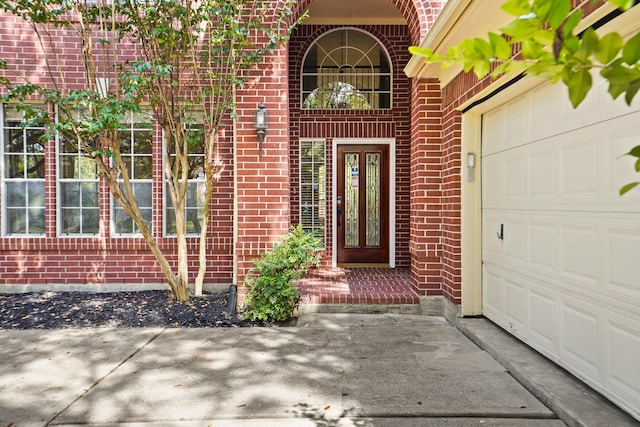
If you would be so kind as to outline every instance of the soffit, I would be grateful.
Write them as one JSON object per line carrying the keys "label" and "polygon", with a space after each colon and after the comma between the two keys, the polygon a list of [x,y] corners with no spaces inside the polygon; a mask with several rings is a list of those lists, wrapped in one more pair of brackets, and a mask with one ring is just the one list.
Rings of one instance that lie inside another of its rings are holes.
{"label": "soffit", "polygon": [[332,24],[371,25],[406,25],[406,22],[401,13],[390,0],[314,0],[309,6],[309,17],[302,23],[307,24],[317,24],[321,25]]}

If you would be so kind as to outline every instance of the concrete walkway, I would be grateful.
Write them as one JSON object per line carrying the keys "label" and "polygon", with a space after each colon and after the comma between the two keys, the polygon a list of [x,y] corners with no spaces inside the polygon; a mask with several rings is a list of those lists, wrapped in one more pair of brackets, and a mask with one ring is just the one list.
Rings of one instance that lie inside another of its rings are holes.
{"label": "concrete walkway", "polygon": [[576,425],[593,426],[633,426],[639,423],[508,336],[484,319],[462,320],[458,329],[439,317],[385,314],[311,314],[300,317],[297,327],[209,329],[100,329],[37,331],[0,331],[0,426],[92,425],[165,426],[305,426],[551,426]]}

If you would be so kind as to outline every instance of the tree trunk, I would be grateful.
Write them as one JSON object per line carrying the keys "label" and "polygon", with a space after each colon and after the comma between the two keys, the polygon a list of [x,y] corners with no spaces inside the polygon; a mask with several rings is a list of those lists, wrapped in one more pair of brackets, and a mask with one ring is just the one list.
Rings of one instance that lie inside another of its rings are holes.
{"label": "tree trunk", "polygon": [[203,217],[201,225],[199,241],[199,257],[198,274],[195,283],[195,295],[202,296],[204,278],[207,270],[207,246],[208,228],[210,216],[210,205],[213,189],[214,167],[212,163],[212,154],[216,139],[215,133],[210,132],[205,141],[205,159],[204,163],[205,179],[205,191],[203,203]]}

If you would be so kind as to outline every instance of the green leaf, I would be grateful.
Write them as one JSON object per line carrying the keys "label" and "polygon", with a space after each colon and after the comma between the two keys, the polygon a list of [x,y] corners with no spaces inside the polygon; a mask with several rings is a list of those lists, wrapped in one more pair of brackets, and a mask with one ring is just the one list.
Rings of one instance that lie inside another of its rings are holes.
{"label": "green leaf", "polygon": [[568,89],[570,100],[574,108],[577,108],[585,98],[592,86],[592,78],[588,69],[584,68],[580,68],[576,71],[571,71],[567,68],[565,68],[565,74],[563,75],[563,79]]}
{"label": "green leaf", "polygon": [[[474,50],[478,53],[481,59],[489,60],[494,58],[494,50],[491,44],[485,40],[480,38],[474,38],[473,41]],[[478,59],[480,58],[475,58]]]}
{"label": "green leaf", "polygon": [[501,9],[514,16],[518,17],[527,14],[531,12],[531,8],[529,0],[509,0],[501,5]]}
{"label": "green leaf", "polygon": [[630,65],[634,65],[640,61],[640,32],[627,41],[623,49],[623,53],[622,57],[624,62]]}
{"label": "green leaf", "polygon": [[629,85],[626,92],[625,101],[630,106],[634,98],[640,89],[640,80],[636,80]]}
{"label": "green leaf", "polygon": [[535,33],[541,29],[540,21],[536,19],[517,19],[499,29],[500,31],[512,37],[511,43],[515,43],[527,39],[534,35]]}
{"label": "green leaf", "polygon": [[433,56],[433,50],[429,48],[423,48],[416,46],[409,46],[409,51],[412,55],[416,55],[425,57],[427,60]]}
{"label": "green leaf", "polygon": [[621,9],[626,10],[630,9],[634,4],[634,0],[607,0],[611,3]]}
{"label": "green leaf", "polygon": [[490,32],[488,35],[491,46],[494,52],[496,58],[505,60],[510,58],[512,52],[511,47],[507,41],[501,36],[497,34]]}
{"label": "green leaf", "polygon": [[564,34],[566,39],[573,32],[580,23],[582,18],[583,13],[582,9],[572,12],[566,20],[563,29]]}
{"label": "green leaf", "polygon": [[580,42],[580,46],[574,55],[577,59],[583,62],[587,60],[591,56],[598,46],[599,39],[593,28],[588,28],[584,33]]}
{"label": "green leaf", "polygon": [[548,19],[549,24],[554,30],[560,27],[565,21],[571,10],[571,0],[552,0],[551,2]]}
{"label": "green leaf", "polygon": [[635,157],[640,158],[640,145],[634,147],[625,155],[629,155]]}
{"label": "green leaf", "polygon": [[625,194],[640,184],[640,182],[634,182],[627,184],[621,188],[620,188],[619,192],[620,196],[624,195]]}
{"label": "green leaf", "polygon": [[614,61],[608,66],[601,70],[601,75],[608,80],[610,84],[627,86],[640,78],[640,69],[630,68],[623,65],[622,60],[620,59]]}
{"label": "green leaf", "polygon": [[530,39],[521,41],[521,54],[523,58],[528,59],[536,59],[540,57],[543,53],[543,46],[539,43]]}
{"label": "green leaf", "polygon": [[638,159],[635,164],[635,170],[636,172],[640,172],[640,159]]}
{"label": "green leaf", "polygon": [[598,44],[595,54],[596,59],[603,64],[607,64],[615,59],[622,47],[624,43],[622,38],[619,34],[614,32],[603,36]]}
{"label": "green leaf", "polygon": [[556,0],[535,0],[533,3],[533,11],[536,15],[538,17],[544,22],[548,22],[549,17],[551,9],[553,4]]}

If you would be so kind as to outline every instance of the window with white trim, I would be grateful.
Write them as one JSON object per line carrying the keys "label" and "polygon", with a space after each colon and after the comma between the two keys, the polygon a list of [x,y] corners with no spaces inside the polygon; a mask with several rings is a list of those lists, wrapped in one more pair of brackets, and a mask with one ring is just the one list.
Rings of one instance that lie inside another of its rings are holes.
{"label": "window with white trim", "polygon": [[[188,158],[188,173],[187,192],[185,203],[186,235],[198,236],[200,232],[200,223],[204,215],[205,180],[204,171],[204,128],[201,117],[198,121],[196,114],[197,123],[186,125],[186,135],[190,140],[190,144]],[[165,213],[164,217],[165,225],[165,235],[176,235],[176,222],[174,210],[168,186],[168,182],[165,182]],[[167,161],[172,162],[176,160],[172,141],[166,141],[169,155]]]}
{"label": "window with white trim", "polygon": [[2,145],[3,171],[2,178],[3,208],[3,235],[7,236],[22,235],[39,236],[45,234],[45,148],[44,143],[41,139],[45,131],[43,127],[33,126],[22,126],[24,114],[14,105],[4,104],[2,110]]}
{"label": "window with white trim", "polygon": [[93,160],[84,154],[81,147],[76,139],[59,134],[58,157],[58,183],[59,195],[58,199],[59,221],[59,233],[64,236],[99,235],[99,186],[97,170],[97,166]]}
{"label": "window with white trim", "polygon": [[[139,113],[129,113],[126,119],[121,125],[121,129],[118,134],[120,143],[120,155],[127,169],[129,179],[136,201],[148,228],[151,229],[152,215],[152,167],[153,163],[152,154],[152,144],[153,130],[151,112],[146,109]],[[123,236],[140,234],[140,230],[133,220],[112,196],[112,214],[113,234]]]}
{"label": "window with white trim", "polygon": [[301,140],[300,145],[300,222],[304,230],[313,233],[325,244],[326,214],[326,165],[325,140]]}
{"label": "window with white trim", "polygon": [[388,54],[380,42],[368,33],[355,28],[344,28],[327,32],[314,42],[305,55],[302,70],[302,109],[347,109],[354,110],[391,109],[392,72]]}

